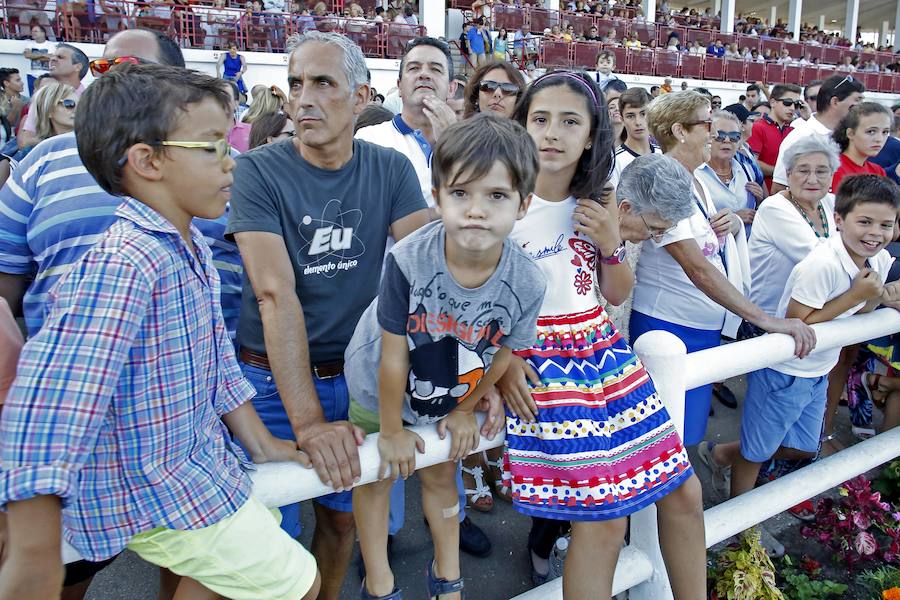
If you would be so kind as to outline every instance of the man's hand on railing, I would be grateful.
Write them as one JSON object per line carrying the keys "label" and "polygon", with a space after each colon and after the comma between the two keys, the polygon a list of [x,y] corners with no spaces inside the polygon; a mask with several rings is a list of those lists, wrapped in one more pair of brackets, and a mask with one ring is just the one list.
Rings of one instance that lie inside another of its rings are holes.
{"label": "man's hand on railing", "polygon": [[540,379],[537,373],[520,357],[513,355],[509,366],[504,374],[497,383],[497,387],[506,405],[514,416],[527,423],[534,423],[538,411],[527,382],[529,380],[535,385],[540,385]]}
{"label": "man's hand on railing", "polygon": [[448,458],[453,461],[461,460],[467,456],[478,446],[480,439],[479,427],[473,412],[462,410],[458,408],[437,423],[437,432],[440,439],[444,440],[449,432],[451,436],[451,449]]}
{"label": "man's hand on railing", "polygon": [[320,479],[324,484],[332,487],[337,491],[349,490],[360,479],[360,468],[358,447],[365,440],[365,431],[347,421],[336,421],[311,424],[305,427],[301,435],[297,435],[297,447],[308,455]]}
{"label": "man's hand on railing", "polygon": [[803,358],[810,354],[814,349],[816,345],[816,336],[814,330],[800,319],[793,318],[785,319],[770,317],[761,325],[761,328],[770,333],[783,333],[789,335],[794,338],[795,344],[795,355],[799,358]]}
{"label": "man's hand on railing", "polygon": [[378,439],[378,447],[380,458],[380,464],[378,472],[378,479],[390,478],[395,481],[400,476],[405,480],[415,472],[415,455],[417,450],[420,454],[425,454],[425,441],[416,433],[405,428],[393,433],[381,432]]}

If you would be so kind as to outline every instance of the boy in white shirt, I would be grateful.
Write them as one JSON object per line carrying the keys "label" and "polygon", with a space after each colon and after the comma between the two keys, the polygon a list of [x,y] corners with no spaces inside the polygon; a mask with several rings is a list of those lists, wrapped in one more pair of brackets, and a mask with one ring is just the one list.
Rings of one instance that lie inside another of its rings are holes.
{"label": "boy in white shirt", "polygon": [[[873,310],[881,304],[900,309],[900,282],[883,285],[893,260],[885,248],[892,238],[900,204],[900,187],[884,177],[872,175],[846,177],[837,191],[835,206],[835,221],[840,233],[817,247],[792,270],[778,308],[778,316],[801,319],[810,325]],[[761,463],[770,458],[796,460],[813,457],[817,452],[825,411],[828,374],[838,361],[840,347],[814,353],[803,359],[796,358],[749,374],[742,416],[740,442],[716,445],[701,444],[701,455],[715,472],[731,464],[731,498],[754,488]]]}

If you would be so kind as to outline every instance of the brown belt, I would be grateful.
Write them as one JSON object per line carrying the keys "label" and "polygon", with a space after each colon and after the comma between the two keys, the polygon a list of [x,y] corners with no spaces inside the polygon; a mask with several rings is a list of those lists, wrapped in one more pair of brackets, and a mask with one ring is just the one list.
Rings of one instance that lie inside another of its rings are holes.
{"label": "brown belt", "polygon": [[[328,379],[336,377],[343,373],[344,365],[343,360],[314,364],[312,370],[315,376],[320,379]],[[240,360],[246,364],[255,367],[271,371],[270,364],[266,354],[253,351],[247,348],[241,348],[240,353]]]}

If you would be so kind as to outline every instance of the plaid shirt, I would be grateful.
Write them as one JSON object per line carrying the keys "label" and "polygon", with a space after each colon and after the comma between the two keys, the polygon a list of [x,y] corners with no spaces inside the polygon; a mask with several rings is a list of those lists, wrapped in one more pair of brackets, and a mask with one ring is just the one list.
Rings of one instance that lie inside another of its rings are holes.
{"label": "plaid shirt", "polygon": [[121,552],[133,535],[158,527],[182,530],[206,527],[234,513],[250,496],[250,480],[241,467],[246,459],[233,443],[220,417],[252,398],[253,388],[241,375],[219,306],[219,279],[209,249],[198,230],[190,228],[196,259],[173,226],[150,208],[133,199],[126,199],[116,211],[118,218],[103,239],[83,256],[50,294],[44,327],[23,348],[17,373],[0,420],[0,505],[41,495],[54,495],[62,498],[65,539],[88,560],[102,560]]}

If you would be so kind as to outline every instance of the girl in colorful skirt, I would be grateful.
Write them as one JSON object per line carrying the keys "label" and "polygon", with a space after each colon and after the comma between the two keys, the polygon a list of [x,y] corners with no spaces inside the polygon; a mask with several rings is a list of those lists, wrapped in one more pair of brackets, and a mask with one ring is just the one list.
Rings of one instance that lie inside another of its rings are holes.
{"label": "girl in colorful skirt", "polygon": [[498,385],[507,405],[507,442],[503,474],[512,491],[516,509],[535,518],[535,529],[546,529],[547,520],[572,521],[572,539],[564,567],[563,590],[566,600],[610,598],[615,567],[626,529],[625,517],[655,502],[659,509],[659,539],[676,599],[700,600],[705,597],[705,549],[700,486],[678,434],[644,367],[598,303],[594,284],[611,304],[619,304],[629,295],[635,277],[625,261],[619,226],[619,213],[607,180],[613,164],[613,134],[602,92],[590,78],[579,72],[557,71],[542,76],[531,85],[517,107],[515,118],[526,127],[539,149],[540,169],[533,201],[525,218],[516,224],[511,237],[529,252],[549,280],[537,327],[536,345],[520,353]]}

